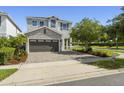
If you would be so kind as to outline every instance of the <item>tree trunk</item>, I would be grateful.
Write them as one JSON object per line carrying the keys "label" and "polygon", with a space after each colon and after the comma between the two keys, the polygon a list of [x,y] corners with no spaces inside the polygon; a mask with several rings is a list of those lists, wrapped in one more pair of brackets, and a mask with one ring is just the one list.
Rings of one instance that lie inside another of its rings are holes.
{"label": "tree trunk", "polygon": [[88,52],[90,47],[89,44],[89,42],[85,42],[85,51]]}

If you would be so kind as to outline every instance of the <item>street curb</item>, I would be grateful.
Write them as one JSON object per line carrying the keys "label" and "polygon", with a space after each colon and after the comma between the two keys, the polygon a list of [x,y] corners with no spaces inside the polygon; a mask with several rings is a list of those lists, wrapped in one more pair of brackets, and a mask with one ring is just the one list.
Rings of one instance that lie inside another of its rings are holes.
{"label": "street curb", "polygon": [[0,84],[1,87],[2,85],[5,86],[11,86],[9,85],[14,86],[21,86],[19,85],[23,86],[28,85],[26,86],[31,86],[36,84],[37,86],[39,84],[45,86],[43,85],[48,85],[49,87],[49,85],[61,83],[73,81],[86,79],[98,77],[106,76],[115,74],[124,73],[124,69],[112,70],[105,70],[107,69],[99,71],[91,72],[77,74],[73,75],[75,74],[71,75],[62,77],[48,78],[47,78],[44,80],[45,79],[33,80],[21,82],[14,82],[6,84]]}

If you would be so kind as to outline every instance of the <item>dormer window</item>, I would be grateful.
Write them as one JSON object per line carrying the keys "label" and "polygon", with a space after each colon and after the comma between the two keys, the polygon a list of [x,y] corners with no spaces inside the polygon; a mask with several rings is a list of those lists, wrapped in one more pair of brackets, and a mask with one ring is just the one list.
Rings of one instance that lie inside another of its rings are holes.
{"label": "dormer window", "polygon": [[51,27],[55,28],[56,26],[56,21],[55,20],[51,20]]}
{"label": "dormer window", "polygon": [[44,22],[42,20],[40,23],[40,26],[44,26]]}
{"label": "dormer window", "polygon": [[37,21],[32,21],[32,25],[35,26],[37,26]]}

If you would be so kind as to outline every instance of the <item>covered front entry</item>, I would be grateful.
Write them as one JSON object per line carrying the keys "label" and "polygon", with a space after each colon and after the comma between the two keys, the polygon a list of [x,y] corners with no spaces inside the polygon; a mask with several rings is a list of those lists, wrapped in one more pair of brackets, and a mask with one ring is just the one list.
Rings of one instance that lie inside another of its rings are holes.
{"label": "covered front entry", "polygon": [[50,51],[57,52],[59,51],[59,40],[52,40],[38,39],[39,40],[35,39],[30,39],[29,42],[30,46],[29,44],[29,51],[32,52],[46,52]]}

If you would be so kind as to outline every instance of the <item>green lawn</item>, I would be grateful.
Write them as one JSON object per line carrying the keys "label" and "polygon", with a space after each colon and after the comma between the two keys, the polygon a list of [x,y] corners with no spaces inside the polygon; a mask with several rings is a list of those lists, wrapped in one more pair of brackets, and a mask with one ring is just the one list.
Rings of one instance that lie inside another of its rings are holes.
{"label": "green lawn", "polygon": [[18,70],[15,68],[11,69],[0,69],[0,81],[6,78]]}
{"label": "green lawn", "polygon": [[92,65],[97,66],[101,68],[112,69],[124,68],[124,59],[116,59],[114,63],[112,60],[101,60],[94,62],[88,64]]}

